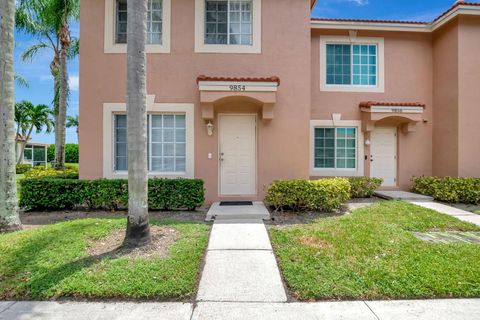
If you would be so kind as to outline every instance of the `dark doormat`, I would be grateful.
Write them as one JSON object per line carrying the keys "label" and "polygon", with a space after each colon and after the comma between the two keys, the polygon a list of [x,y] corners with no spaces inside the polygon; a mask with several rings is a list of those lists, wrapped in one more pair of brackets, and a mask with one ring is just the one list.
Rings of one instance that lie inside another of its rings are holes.
{"label": "dark doormat", "polygon": [[252,206],[253,204],[253,202],[251,201],[222,201],[221,203],[220,201],[220,206]]}

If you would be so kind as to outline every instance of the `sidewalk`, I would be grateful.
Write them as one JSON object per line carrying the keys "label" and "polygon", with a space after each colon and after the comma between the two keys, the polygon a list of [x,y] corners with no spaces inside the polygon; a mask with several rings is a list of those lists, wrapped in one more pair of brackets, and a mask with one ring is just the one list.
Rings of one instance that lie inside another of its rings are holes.
{"label": "sidewalk", "polygon": [[[215,208],[215,221],[211,233],[197,298],[195,303],[161,303],[143,302],[139,303],[89,302],[0,302],[0,320],[138,320],[155,319],[168,320],[172,319],[197,320],[211,319],[226,320],[262,319],[271,320],[303,319],[310,320],[334,319],[355,320],[453,320],[480,319],[480,299],[451,299],[388,301],[359,301],[296,303],[287,303],[287,297],[265,225],[261,219],[258,203],[257,207],[244,214],[239,213],[240,208]],[[432,202],[410,202],[439,211],[480,225],[479,216],[440,204]]]}
{"label": "sidewalk", "polygon": [[295,319],[310,320],[338,319],[353,320],[457,320],[480,319],[480,299],[458,299],[454,300],[429,300],[329,302],[303,303],[262,303],[200,302],[195,307],[190,303],[124,303],[68,302],[64,303],[54,302],[0,302],[0,320],[141,320],[149,320],[153,319],[164,320],[247,320],[251,319],[280,320]]}

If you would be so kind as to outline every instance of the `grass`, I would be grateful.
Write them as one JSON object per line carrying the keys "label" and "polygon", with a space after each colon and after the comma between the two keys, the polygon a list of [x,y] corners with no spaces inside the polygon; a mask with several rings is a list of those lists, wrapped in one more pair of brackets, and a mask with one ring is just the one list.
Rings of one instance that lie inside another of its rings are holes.
{"label": "grass", "polygon": [[271,240],[286,282],[293,295],[303,300],[348,299],[432,298],[437,297],[480,297],[480,245],[468,244],[436,244],[424,242],[414,237],[409,231],[449,230],[480,231],[478,227],[428,209],[402,202],[389,201],[376,204],[370,207],[359,209],[347,216],[318,219],[311,224],[286,227],[276,227],[270,229]]}
{"label": "grass", "polygon": [[84,219],[50,225],[35,229],[0,235],[0,300],[13,299],[35,299],[42,300],[63,297],[88,298],[167,299],[185,299],[195,294],[201,260],[208,241],[209,226],[204,224],[169,221],[151,221],[152,225],[168,225],[180,232],[179,239],[170,247],[168,257],[164,258],[101,258],[89,257],[86,252],[87,243],[92,240],[102,240],[115,229],[125,228],[125,219]]}

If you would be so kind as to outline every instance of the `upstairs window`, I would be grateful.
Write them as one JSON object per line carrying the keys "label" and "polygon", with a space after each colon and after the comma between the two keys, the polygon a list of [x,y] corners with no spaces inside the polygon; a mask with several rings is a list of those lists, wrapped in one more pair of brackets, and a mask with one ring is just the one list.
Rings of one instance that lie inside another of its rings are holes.
{"label": "upstairs window", "polygon": [[253,42],[252,37],[252,0],[205,0],[205,35],[204,44],[246,45],[251,46]]}
{"label": "upstairs window", "polygon": [[377,86],[377,73],[378,69],[377,54],[377,44],[326,44],[326,85],[343,85],[366,86]]}
{"label": "upstairs window", "polygon": [[[149,0],[147,10],[147,44],[162,44],[162,24],[163,6],[162,0]],[[127,41],[127,0],[116,0],[116,22],[115,43],[120,44],[125,44]]]}

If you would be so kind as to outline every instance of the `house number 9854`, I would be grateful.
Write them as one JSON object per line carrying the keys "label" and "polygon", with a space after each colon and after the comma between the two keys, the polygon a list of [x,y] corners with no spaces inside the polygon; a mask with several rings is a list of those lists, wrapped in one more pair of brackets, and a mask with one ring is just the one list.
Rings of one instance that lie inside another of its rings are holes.
{"label": "house number 9854", "polygon": [[246,91],[246,86],[244,85],[230,85],[229,87],[231,91]]}

